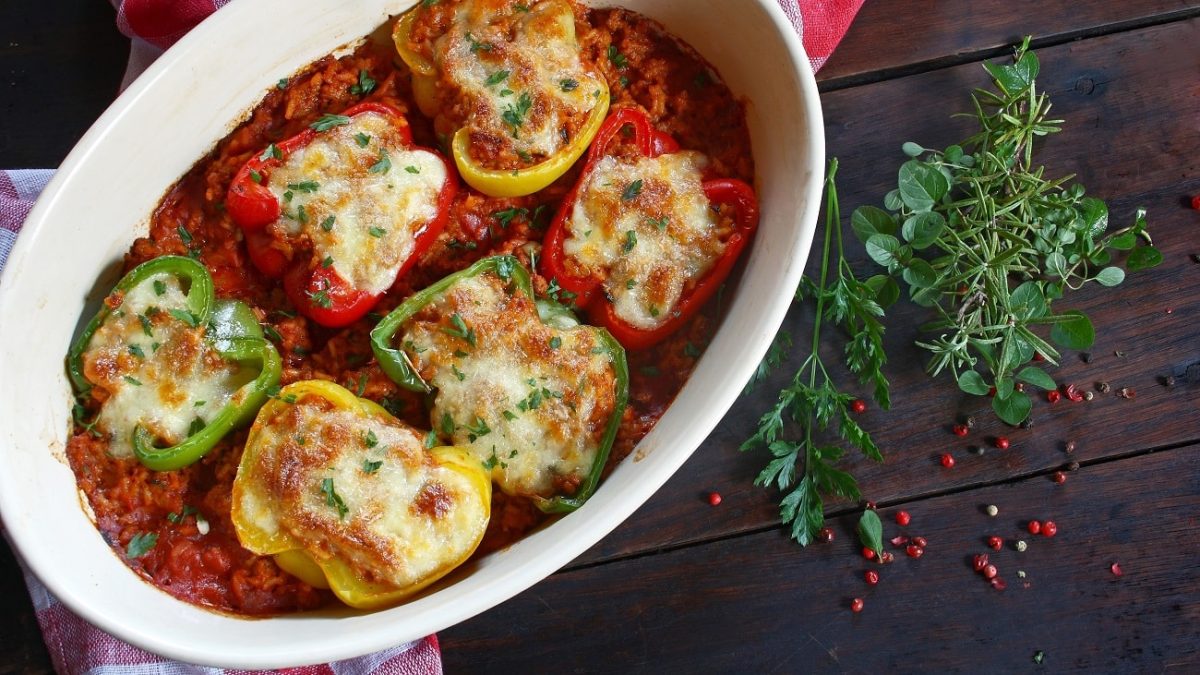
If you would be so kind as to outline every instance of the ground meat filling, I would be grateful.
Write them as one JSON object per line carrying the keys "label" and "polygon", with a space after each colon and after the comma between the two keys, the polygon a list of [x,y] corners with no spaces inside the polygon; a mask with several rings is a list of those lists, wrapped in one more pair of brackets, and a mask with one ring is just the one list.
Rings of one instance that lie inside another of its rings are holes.
{"label": "ground meat filling", "polygon": [[[445,230],[409,272],[387,291],[374,313],[340,330],[322,328],[295,314],[277,281],[264,278],[249,261],[241,232],[224,211],[223,201],[235,172],[268,145],[296,135],[324,113],[337,113],[366,100],[390,104],[408,118],[416,145],[445,148],[432,120],[419,113],[411,87],[411,76],[390,47],[369,41],[349,56],[321,59],[281,88],[273,87],[246,120],[169,190],[153,215],[148,236],[137,240],[126,257],[126,269],[160,255],[191,255],[211,271],[217,296],[243,300],[253,307],[284,360],[282,385],[303,379],[328,379],[377,402],[415,428],[429,429],[429,412],[421,396],[398,387],[382,373],[372,357],[368,335],[378,318],[416,291],[486,255],[512,254],[534,270],[546,227],[566,192],[578,179],[579,165],[544,190],[524,198],[490,198],[468,189],[459,189]],[[333,602],[332,594],[311,587],[279,569],[271,558],[252,555],[237,542],[229,516],[232,485],[245,441],[245,431],[233,433],[200,461],[176,472],[152,472],[133,459],[114,458],[108,441],[80,426],[68,445],[68,458],[104,537],[133,569],[164,590],[184,600],[220,610],[259,615],[298,611]],[[743,108],[699,54],[666,35],[659,24],[623,9],[590,10],[571,1],[582,67],[607,81],[613,107],[634,106],[644,110],[656,127],[674,136],[683,148],[705,154],[713,173],[753,183],[753,163]],[[630,399],[605,471],[623,460],[660,417],[687,378],[708,341],[719,309],[717,302],[656,348],[630,354]],[[507,546],[547,520],[530,500],[493,489],[492,516],[477,556]],[[454,3],[434,3],[431,22],[415,39],[448,26]],[[363,72],[378,83],[366,96],[357,85]],[[541,294],[553,293],[546,279],[533,275],[534,289]],[[155,542],[144,552],[129,546],[135,539]],[[428,509],[438,509],[437,494],[419,500]],[[87,420],[98,411],[98,403],[87,402]]]}

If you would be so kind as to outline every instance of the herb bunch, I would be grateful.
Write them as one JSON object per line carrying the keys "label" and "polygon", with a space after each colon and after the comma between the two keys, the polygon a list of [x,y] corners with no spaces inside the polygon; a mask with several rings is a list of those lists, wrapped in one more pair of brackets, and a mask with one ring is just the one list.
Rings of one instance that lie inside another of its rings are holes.
{"label": "herb bunch", "polygon": [[[993,409],[1004,422],[1016,425],[1028,417],[1033,401],[1015,387],[1018,382],[1053,390],[1056,382],[1040,367],[1029,364],[1037,355],[1054,365],[1061,355],[1052,343],[1068,349],[1087,349],[1094,340],[1094,326],[1081,311],[1052,312],[1051,302],[1091,282],[1113,287],[1124,281],[1125,271],[1113,263],[1114,252],[1129,251],[1124,264],[1130,272],[1156,266],[1163,256],[1149,243],[1144,210],[1138,209],[1131,226],[1108,234],[1109,214],[1104,201],[1086,196],[1083,186],[1071,183],[1074,175],[1047,180],[1045,167],[1033,165],[1034,140],[1061,130],[1062,120],[1048,118],[1051,104],[1035,83],[1041,65],[1026,40],[1015,51],[1013,65],[983,64],[994,83],[994,90],[977,89],[972,96],[979,131],[961,143],[940,151],[905,142],[902,150],[912,158],[899,168],[898,187],[884,197],[885,210],[865,205],[853,212],[852,227],[874,261],[888,270],[889,278],[880,283],[880,300],[885,307],[900,296],[896,278],[904,279],[913,302],[933,310],[937,317],[921,327],[930,337],[915,343],[932,354],[927,367],[932,376],[948,369],[964,392],[986,396],[994,386]],[[1050,325],[1048,341],[1033,329]],[[974,369],[981,360],[987,375]]]}
{"label": "herb bunch", "polygon": [[[868,433],[853,420],[850,408],[856,397],[838,390],[819,354],[822,330],[827,322],[843,329],[849,336],[844,352],[845,365],[864,384],[873,387],[875,399],[883,409],[890,406],[888,383],[881,370],[887,359],[883,347],[883,308],[875,301],[883,280],[863,283],[856,278],[845,259],[835,179],[837,159],[831,161],[826,180],[826,219],[819,282],[805,277],[796,293],[796,301],[813,300],[816,307],[810,354],[785,388],[781,390],[774,406],[760,418],[756,433],[740,447],[745,451],[765,446],[773,457],[754,482],[761,487],[776,486],[785,493],[779,510],[783,525],[791,525],[791,536],[803,546],[813,542],[824,522],[823,497],[832,495],[855,501],[861,497],[855,478],[833,465],[846,454],[842,447],[823,442],[831,427],[847,442],[875,461],[882,461],[882,455]],[[781,331],[748,388],[784,361],[792,343],[789,335]],[[789,419],[799,426],[800,436],[796,441],[783,437]]]}

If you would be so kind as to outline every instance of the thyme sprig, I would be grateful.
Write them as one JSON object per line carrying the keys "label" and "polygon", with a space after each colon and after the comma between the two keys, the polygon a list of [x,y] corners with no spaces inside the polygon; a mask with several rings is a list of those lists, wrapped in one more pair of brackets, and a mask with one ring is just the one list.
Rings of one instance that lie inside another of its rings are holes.
{"label": "thyme sprig", "polygon": [[[854,477],[833,465],[846,454],[843,447],[822,442],[826,431],[834,427],[840,436],[870,459],[882,462],[882,455],[868,433],[853,418],[850,408],[856,396],[839,391],[818,352],[823,328],[832,323],[850,336],[845,348],[845,365],[863,381],[874,386],[874,397],[883,409],[889,407],[888,383],[881,370],[886,360],[882,344],[882,309],[875,299],[879,288],[857,279],[845,259],[835,178],[838,161],[832,159],[826,179],[826,219],[819,282],[805,278],[796,293],[796,301],[813,300],[816,306],[810,353],[788,385],[781,390],[773,407],[760,418],[756,433],[740,447],[744,451],[766,446],[773,458],[754,481],[760,487],[775,486],[785,493],[780,506],[781,522],[791,526],[791,536],[803,546],[813,542],[824,522],[823,497],[831,495],[853,500],[861,496]],[[769,369],[782,362],[782,356],[791,345],[790,335],[781,340],[778,336],[756,378],[761,380]],[[799,425],[801,437],[796,441],[784,437],[786,418]]]}
{"label": "thyme sprig", "polygon": [[[1091,282],[1114,287],[1124,280],[1125,270],[1113,263],[1114,252],[1129,251],[1124,267],[1132,272],[1157,265],[1163,257],[1150,243],[1143,209],[1137,209],[1132,225],[1108,234],[1109,212],[1105,202],[1085,195],[1084,186],[1070,183],[1075,176],[1047,179],[1045,167],[1032,163],[1035,139],[1060,131],[1063,120],[1050,118],[1049,96],[1038,91],[1036,81],[1041,66],[1027,39],[1015,51],[1012,65],[984,63],[994,89],[977,89],[972,97],[979,132],[941,152],[908,142],[901,149],[912,158],[899,168],[898,187],[884,197],[885,210],[869,206],[855,209],[851,225],[872,259],[889,273],[877,282],[884,307],[899,296],[898,278],[907,284],[912,302],[931,309],[937,317],[920,328],[930,336],[915,343],[932,354],[927,369],[934,376],[948,369],[964,392],[986,396],[994,386],[993,409],[1004,422],[1016,425],[1028,417],[1033,401],[1016,387],[1018,382],[1053,390],[1054,378],[1032,362],[1037,354],[1051,365],[1061,358],[1057,348],[1084,349],[1094,342],[1095,328],[1082,311],[1052,312],[1051,303]],[[1033,329],[1049,325],[1048,341]],[[981,360],[986,369],[983,373],[974,369]]]}

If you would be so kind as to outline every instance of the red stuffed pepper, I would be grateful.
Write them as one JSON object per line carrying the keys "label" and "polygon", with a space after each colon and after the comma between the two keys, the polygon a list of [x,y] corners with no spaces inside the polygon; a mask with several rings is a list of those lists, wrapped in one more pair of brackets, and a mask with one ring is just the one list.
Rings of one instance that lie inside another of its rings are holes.
{"label": "red stuffed pepper", "polygon": [[250,259],[264,275],[283,279],[286,293],[299,312],[325,327],[344,326],[362,317],[435,240],[444,226],[458,186],[452,164],[436,152],[413,145],[407,121],[395,108],[379,103],[362,103],[338,115],[324,115],[299,135],[270,146],[247,162],[234,177],[225,203],[232,219],[244,232]]}
{"label": "red stuffed pepper", "polygon": [[[626,349],[641,350],[660,342],[687,322],[721,286],[758,224],[758,203],[752,188],[741,180],[713,177],[704,154],[680,149],[672,137],[654,129],[645,114],[631,108],[614,112],[599,130],[578,183],[564,200],[546,236],[540,270],[590,315],[592,322],[605,327]],[[618,134],[628,126],[633,134]]]}

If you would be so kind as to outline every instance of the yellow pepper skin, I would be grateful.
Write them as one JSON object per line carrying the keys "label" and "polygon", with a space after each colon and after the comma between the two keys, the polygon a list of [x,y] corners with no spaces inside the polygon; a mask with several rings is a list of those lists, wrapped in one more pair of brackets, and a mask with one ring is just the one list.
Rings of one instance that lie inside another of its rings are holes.
{"label": "yellow pepper skin", "polygon": [[[532,194],[547,187],[569,170],[588,148],[606,117],[610,106],[610,94],[607,84],[601,79],[597,99],[584,125],[570,143],[542,162],[516,170],[506,169],[488,169],[474,160],[470,153],[470,131],[464,127],[454,132],[450,149],[461,177],[468,185],[486,195],[494,197],[518,197]],[[421,112],[429,118],[438,117],[439,107],[436,99],[439,71],[435,64],[411,49],[410,37],[418,9],[414,9],[401,16],[396,22],[393,32],[393,40],[400,58],[412,69],[413,77],[412,82],[414,97]]]}
{"label": "yellow pepper skin", "polygon": [[[231,515],[236,533],[243,546],[258,555],[271,555],[282,569],[315,587],[331,589],[337,598],[351,607],[370,610],[393,605],[421,590],[447,574],[473,554],[483,536],[490,515],[491,481],[488,472],[459,447],[438,447],[428,451],[428,463],[459,475],[469,487],[467,498],[477,500],[483,517],[469,533],[470,543],[452,559],[441,561],[436,569],[405,586],[365,580],[360,570],[350,564],[330,545],[312,548],[281,525],[270,532],[259,523],[274,522],[275,511],[264,522],[263,509],[271,509],[261,490],[256,490],[255,479],[259,458],[272,434],[266,430],[267,423],[286,413],[288,406],[305,405],[314,398],[322,399],[336,411],[347,411],[365,421],[394,426],[397,421],[377,403],[361,398],[333,382],[313,380],[294,383],[284,388],[264,406],[250,431],[234,485]],[[347,526],[356,525],[355,519],[372,517],[348,510]],[[411,504],[395,503],[394,509],[408,509]],[[385,461],[395,461],[391,456],[383,456]]]}

